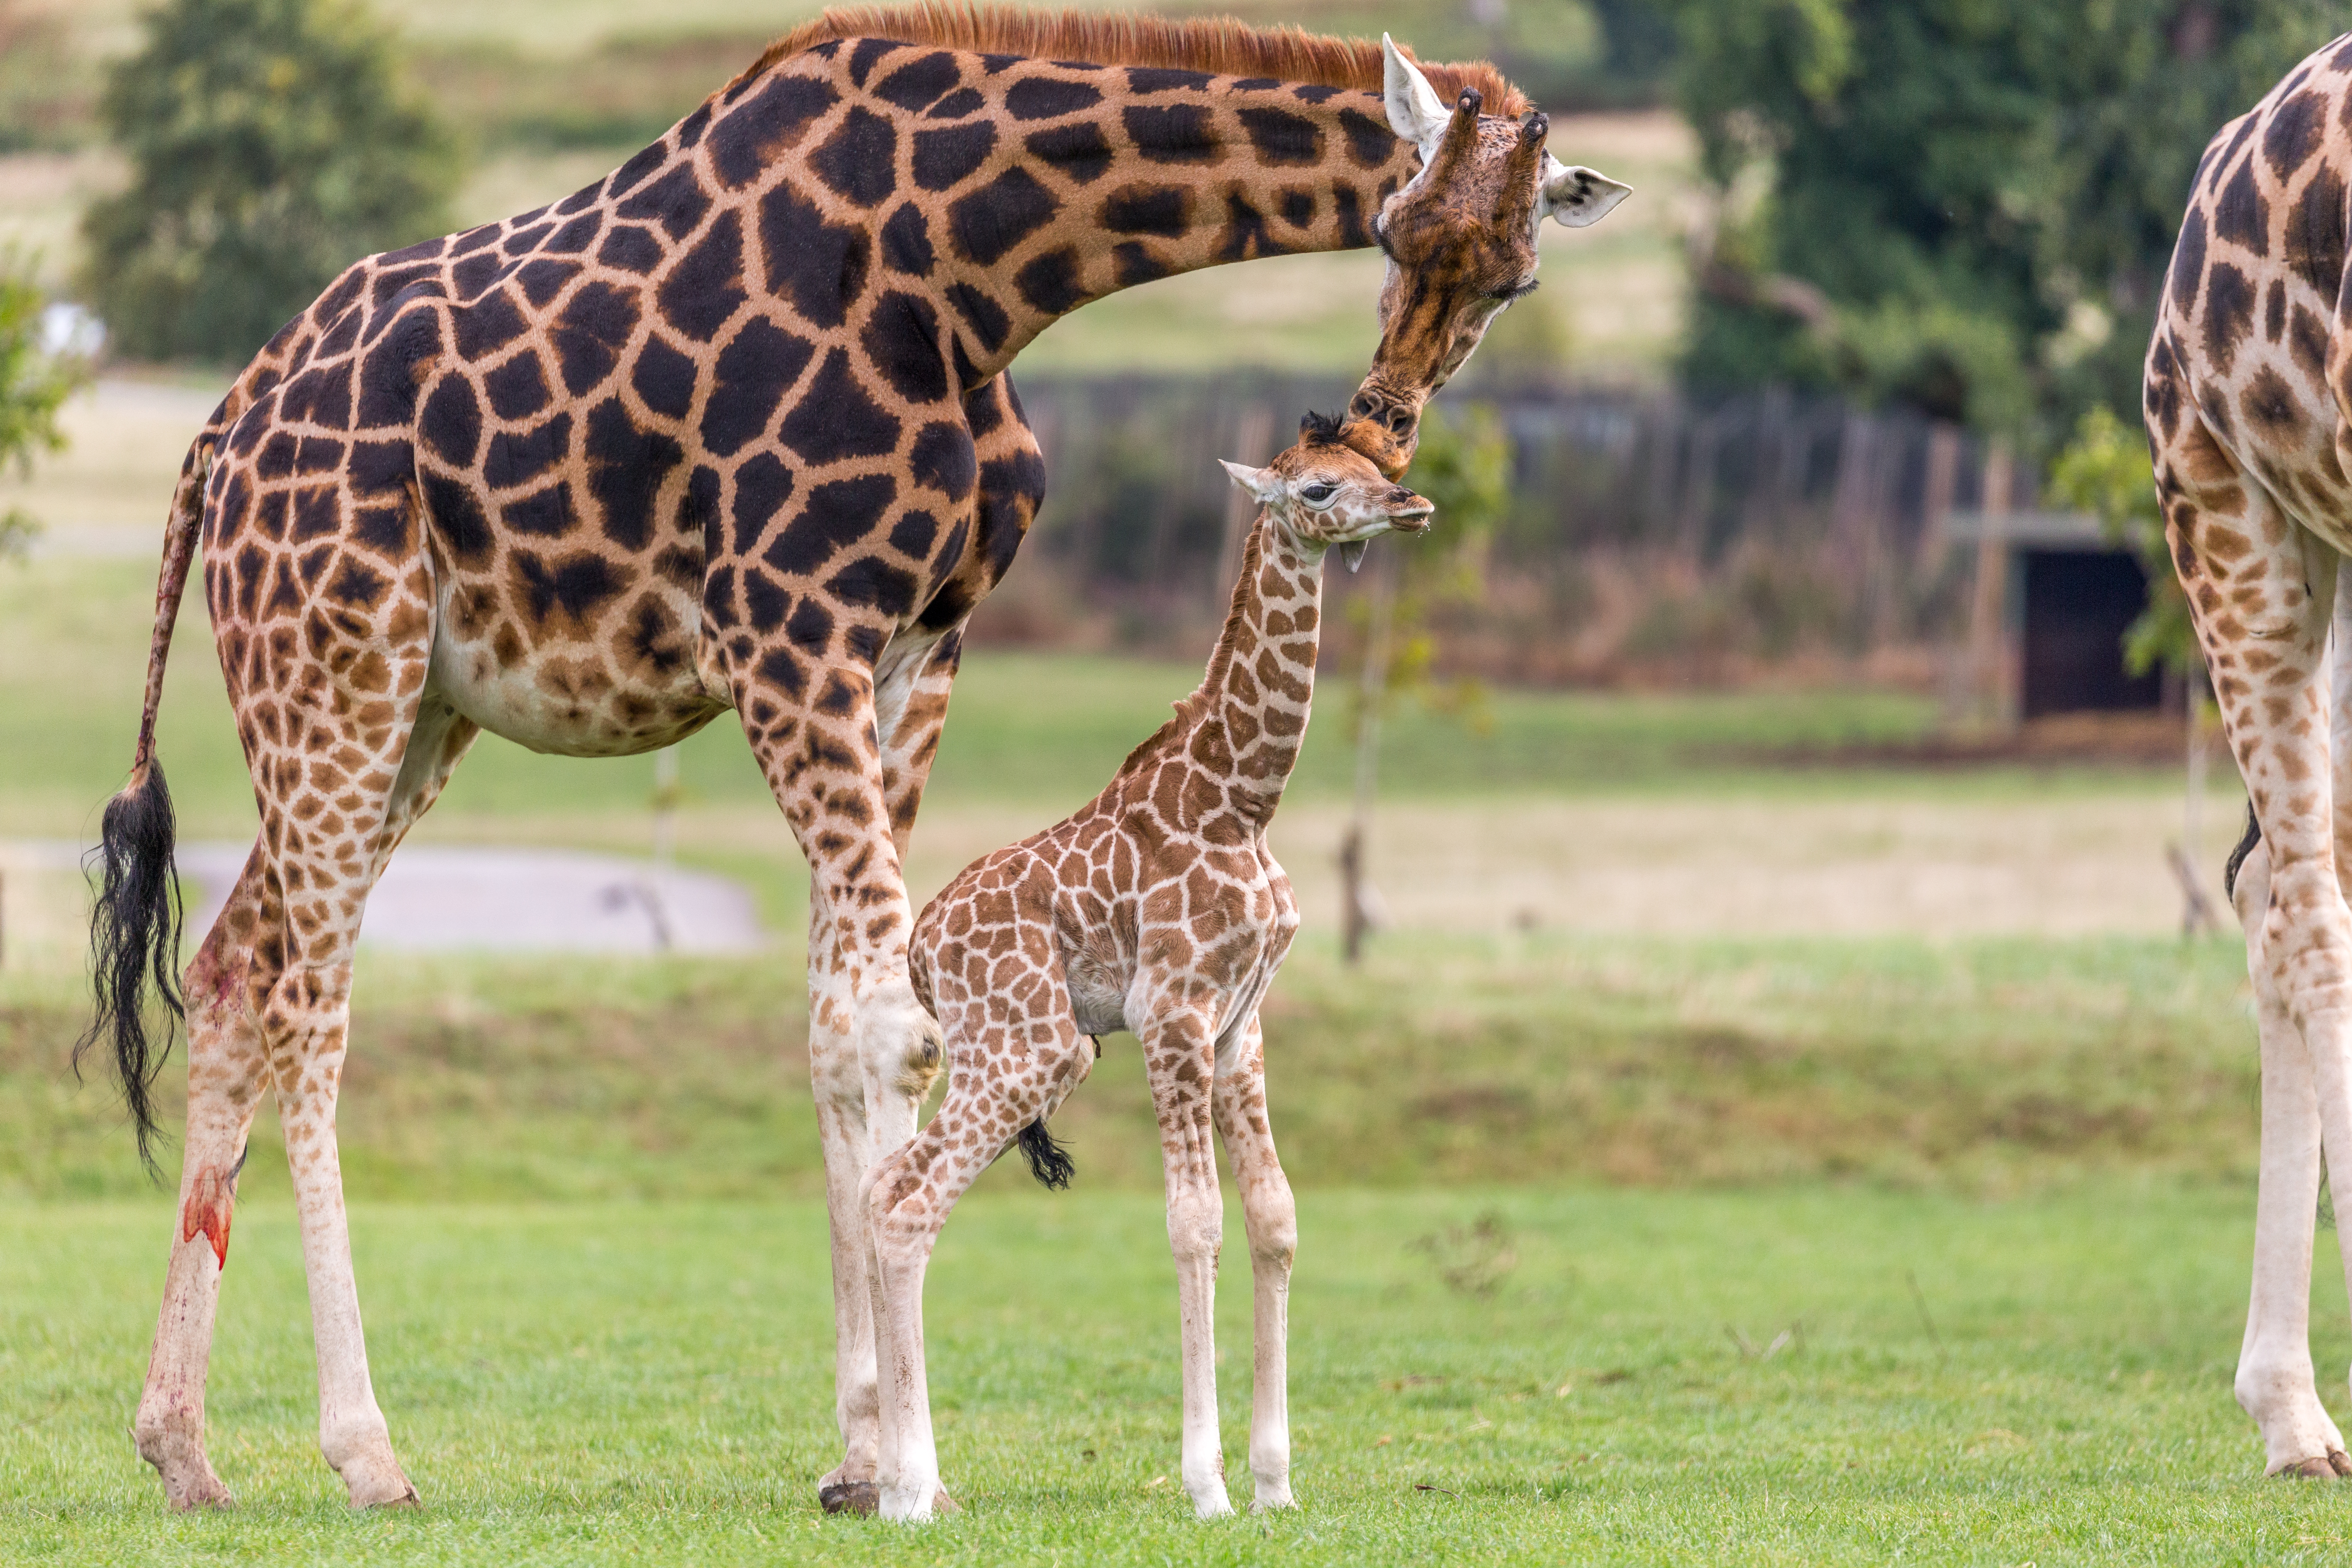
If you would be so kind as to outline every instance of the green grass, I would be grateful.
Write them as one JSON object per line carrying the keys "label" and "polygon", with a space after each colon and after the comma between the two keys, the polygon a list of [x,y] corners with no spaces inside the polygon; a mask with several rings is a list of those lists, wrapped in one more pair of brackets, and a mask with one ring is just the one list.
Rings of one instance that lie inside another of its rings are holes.
{"label": "green grass", "polygon": [[[1674,941],[1536,935],[1480,941],[1415,933],[1376,944],[1360,971],[1341,966],[1327,932],[1309,932],[1266,1005],[1271,1095],[1286,1167],[1303,1187],[1601,1181],[1688,1188],[1824,1176],[1982,1195],[2036,1191],[2122,1171],[2242,1181],[2253,1167],[2257,1072],[2241,952],[2219,941],[2187,948],[2167,939]],[[822,1191],[805,1063],[805,994],[796,950],[750,962],[404,957],[362,950],[340,1122],[346,1181],[358,1197],[404,1200],[740,1199]],[[47,1200],[135,1194],[144,1187],[106,1081],[77,1087],[67,1065],[88,1005],[76,977],[0,977],[0,1196]],[[1088,1184],[1151,1190],[1159,1182],[1156,1128],[1132,1039],[1121,1035],[1055,1120]],[[267,1194],[284,1183],[273,1118],[265,1110],[247,1189]],[[184,1075],[164,1074],[164,1126],[176,1133]]]}
{"label": "green grass", "polygon": [[[1197,1525],[1173,1480],[1179,1415],[1174,1297],[1158,1200],[1142,1194],[976,1197],[947,1228],[930,1279],[928,1316],[943,1473],[968,1511],[917,1530],[820,1517],[813,1479],[833,1461],[823,1211],[814,1205],[425,1208],[358,1205],[352,1222],[378,1389],[424,1510],[354,1519],[314,1450],[315,1398],[294,1225],[283,1203],[249,1203],[238,1217],[211,1383],[211,1455],[241,1502],[229,1515],[174,1520],[122,1435],[137,1395],[169,1218],[166,1205],[67,1205],[0,1214],[0,1560],[15,1563],[2337,1563],[2352,1532],[2336,1489],[2260,1479],[2261,1448],[2228,1392],[2244,1299],[2250,1194],[2112,1181],[2021,1203],[1811,1187],[1699,1196],[1617,1193],[1307,1194],[1291,1313],[1296,1514]],[[1234,1215],[1219,1311],[1225,1455],[1237,1500],[1246,1501],[1247,1279]],[[2341,1280],[2325,1265],[2314,1297],[2323,1394],[2341,1416],[2348,1334]],[[1480,1297],[1444,1282],[1484,1219],[1496,1289]]]}

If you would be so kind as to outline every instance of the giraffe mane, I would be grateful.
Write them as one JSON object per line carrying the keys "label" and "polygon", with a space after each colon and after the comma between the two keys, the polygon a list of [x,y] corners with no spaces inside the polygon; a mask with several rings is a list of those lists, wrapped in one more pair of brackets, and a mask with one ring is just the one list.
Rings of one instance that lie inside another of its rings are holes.
{"label": "giraffe mane", "polygon": [[[1379,93],[1384,89],[1384,59],[1379,41],[1314,34],[1290,25],[1258,28],[1229,16],[1173,20],[1134,13],[1048,12],[970,0],[916,0],[912,5],[839,5],[777,38],[726,90],[730,92],[790,57],[825,42],[869,37],[969,51],[1121,66],[1180,68]],[[1451,104],[1465,88],[1480,92],[1486,114],[1517,119],[1533,106],[1489,62],[1425,63],[1415,60],[1442,100]]]}

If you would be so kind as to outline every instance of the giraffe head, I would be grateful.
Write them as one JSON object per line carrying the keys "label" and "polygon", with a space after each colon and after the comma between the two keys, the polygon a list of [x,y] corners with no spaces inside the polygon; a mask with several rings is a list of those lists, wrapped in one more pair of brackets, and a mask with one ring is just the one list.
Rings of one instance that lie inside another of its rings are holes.
{"label": "giraffe head", "polygon": [[1630,187],[1586,167],[1561,165],[1547,150],[1548,119],[1538,111],[1519,121],[1484,114],[1479,91],[1465,88],[1449,110],[1414,63],[1384,37],[1386,110],[1391,130],[1421,150],[1422,171],[1384,203],[1373,230],[1390,262],[1379,308],[1382,334],[1375,358],[1349,408],[1349,440],[1391,475],[1401,475],[1412,457],[1422,406],[1467,360],[1496,317],[1514,300],[1535,290],[1539,224],[1548,216],[1573,228],[1597,222],[1630,194]]}
{"label": "giraffe head", "polygon": [[1310,547],[1339,546],[1351,571],[1359,565],[1370,540],[1383,531],[1425,532],[1434,509],[1429,500],[1387,478],[1374,462],[1341,437],[1342,424],[1337,417],[1310,414],[1302,419],[1299,440],[1260,469],[1226,460],[1223,464],[1236,484],[1266,510],[1277,523]]}

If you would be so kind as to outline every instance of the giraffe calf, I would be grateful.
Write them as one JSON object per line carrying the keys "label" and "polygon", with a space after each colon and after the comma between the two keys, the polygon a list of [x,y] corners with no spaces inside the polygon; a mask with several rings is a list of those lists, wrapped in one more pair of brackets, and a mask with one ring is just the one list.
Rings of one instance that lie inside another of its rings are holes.
{"label": "giraffe calf", "polygon": [[929,1258],[950,1210],[982,1172],[1018,1139],[1043,1179],[1067,1179],[1044,1122],[1094,1064],[1093,1036],[1131,1029],[1141,1046],[1161,1134],[1170,1235],[1179,1279],[1183,1399],[1181,1476],[1200,1517],[1229,1514],[1216,1411],[1212,1298],[1223,1218],[1210,1130],[1223,1142],[1239,1184],[1254,1266],[1255,1351],[1250,1461],[1258,1509],[1290,1506],[1285,1357],[1288,1276],[1296,1242],[1295,1206],[1268,1129],[1258,1005],[1298,926],[1297,904],[1265,837],[1307,730],[1315,665],[1324,553],[1336,543],[1353,563],[1378,532],[1426,530],[1432,507],[1339,439],[1335,423],[1309,416],[1299,442],[1261,469],[1224,466],[1264,508],[1248,542],[1231,609],[1202,683],[1091,803],[1058,825],[975,862],[924,909],[913,937],[913,982],[944,1029],[952,1079],[938,1115],[910,1141],[877,1163],[869,1189],[882,1391],[880,1477],[884,1516],[909,1521],[929,1515],[939,1479],[922,1357],[921,1289]]}

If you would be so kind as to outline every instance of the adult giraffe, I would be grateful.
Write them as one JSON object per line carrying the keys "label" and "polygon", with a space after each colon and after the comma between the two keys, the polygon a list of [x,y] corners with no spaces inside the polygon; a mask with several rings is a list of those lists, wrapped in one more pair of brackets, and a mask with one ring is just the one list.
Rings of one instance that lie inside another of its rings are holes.
{"label": "adult giraffe", "polygon": [[151,748],[163,668],[185,574],[201,547],[207,600],[261,815],[257,845],[185,976],[191,1085],[180,1218],[134,1438],[179,1507],[229,1501],[204,1451],[204,1382],[238,1169],[261,1091],[276,1089],[295,1180],[319,1355],[321,1448],[358,1506],[414,1500],[369,1379],[342,1206],[333,1121],[355,943],[369,888],[481,728],[546,752],[598,756],[655,749],[733,709],[812,868],[810,1054],[832,1212],[842,1465],[820,1482],[827,1507],[872,1508],[877,1410],[863,1186],[873,1159],[906,1140],[940,1058],[938,1028],[910,990],[901,858],[944,715],[965,618],[1009,563],[1040,500],[1043,467],[1003,369],[1056,316],[1119,288],[1226,260],[1381,244],[1391,258],[1378,355],[1353,407],[1355,440],[1402,468],[1425,398],[1461,364],[1501,306],[1534,285],[1536,225],[1601,217],[1626,188],[1549,158],[1543,121],[1486,65],[1417,68],[1396,48],[1214,23],[933,6],[836,11],[796,31],[616,174],[546,209],[357,263],[259,353],[192,447],[173,500],[135,768],[104,817],[105,882],[95,919],[100,1018],[146,1149],[158,1053],[140,1018],[148,977],[172,1000],[171,809]]}
{"label": "adult giraffe", "polygon": [[[2250,112],[2224,127],[2205,152],[2171,263],[2146,366],[2145,412],[2171,549],[2252,808],[2248,837],[2231,859],[2231,890],[2244,923],[2261,1031],[2262,1108],[2253,1289],[2234,1392],[2263,1434],[2267,1471],[2314,1477],[2352,1475],[2343,1439],[2316,1394],[2306,1318],[2323,1148],[2339,1214],[2352,1214],[2352,913],[2345,900],[2352,862],[2352,574],[2338,569],[2352,542],[2352,286],[2347,271],[2347,191],[2352,183],[2352,37],[2306,58]],[[2334,700],[2327,668],[2331,617],[2335,626]]]}

